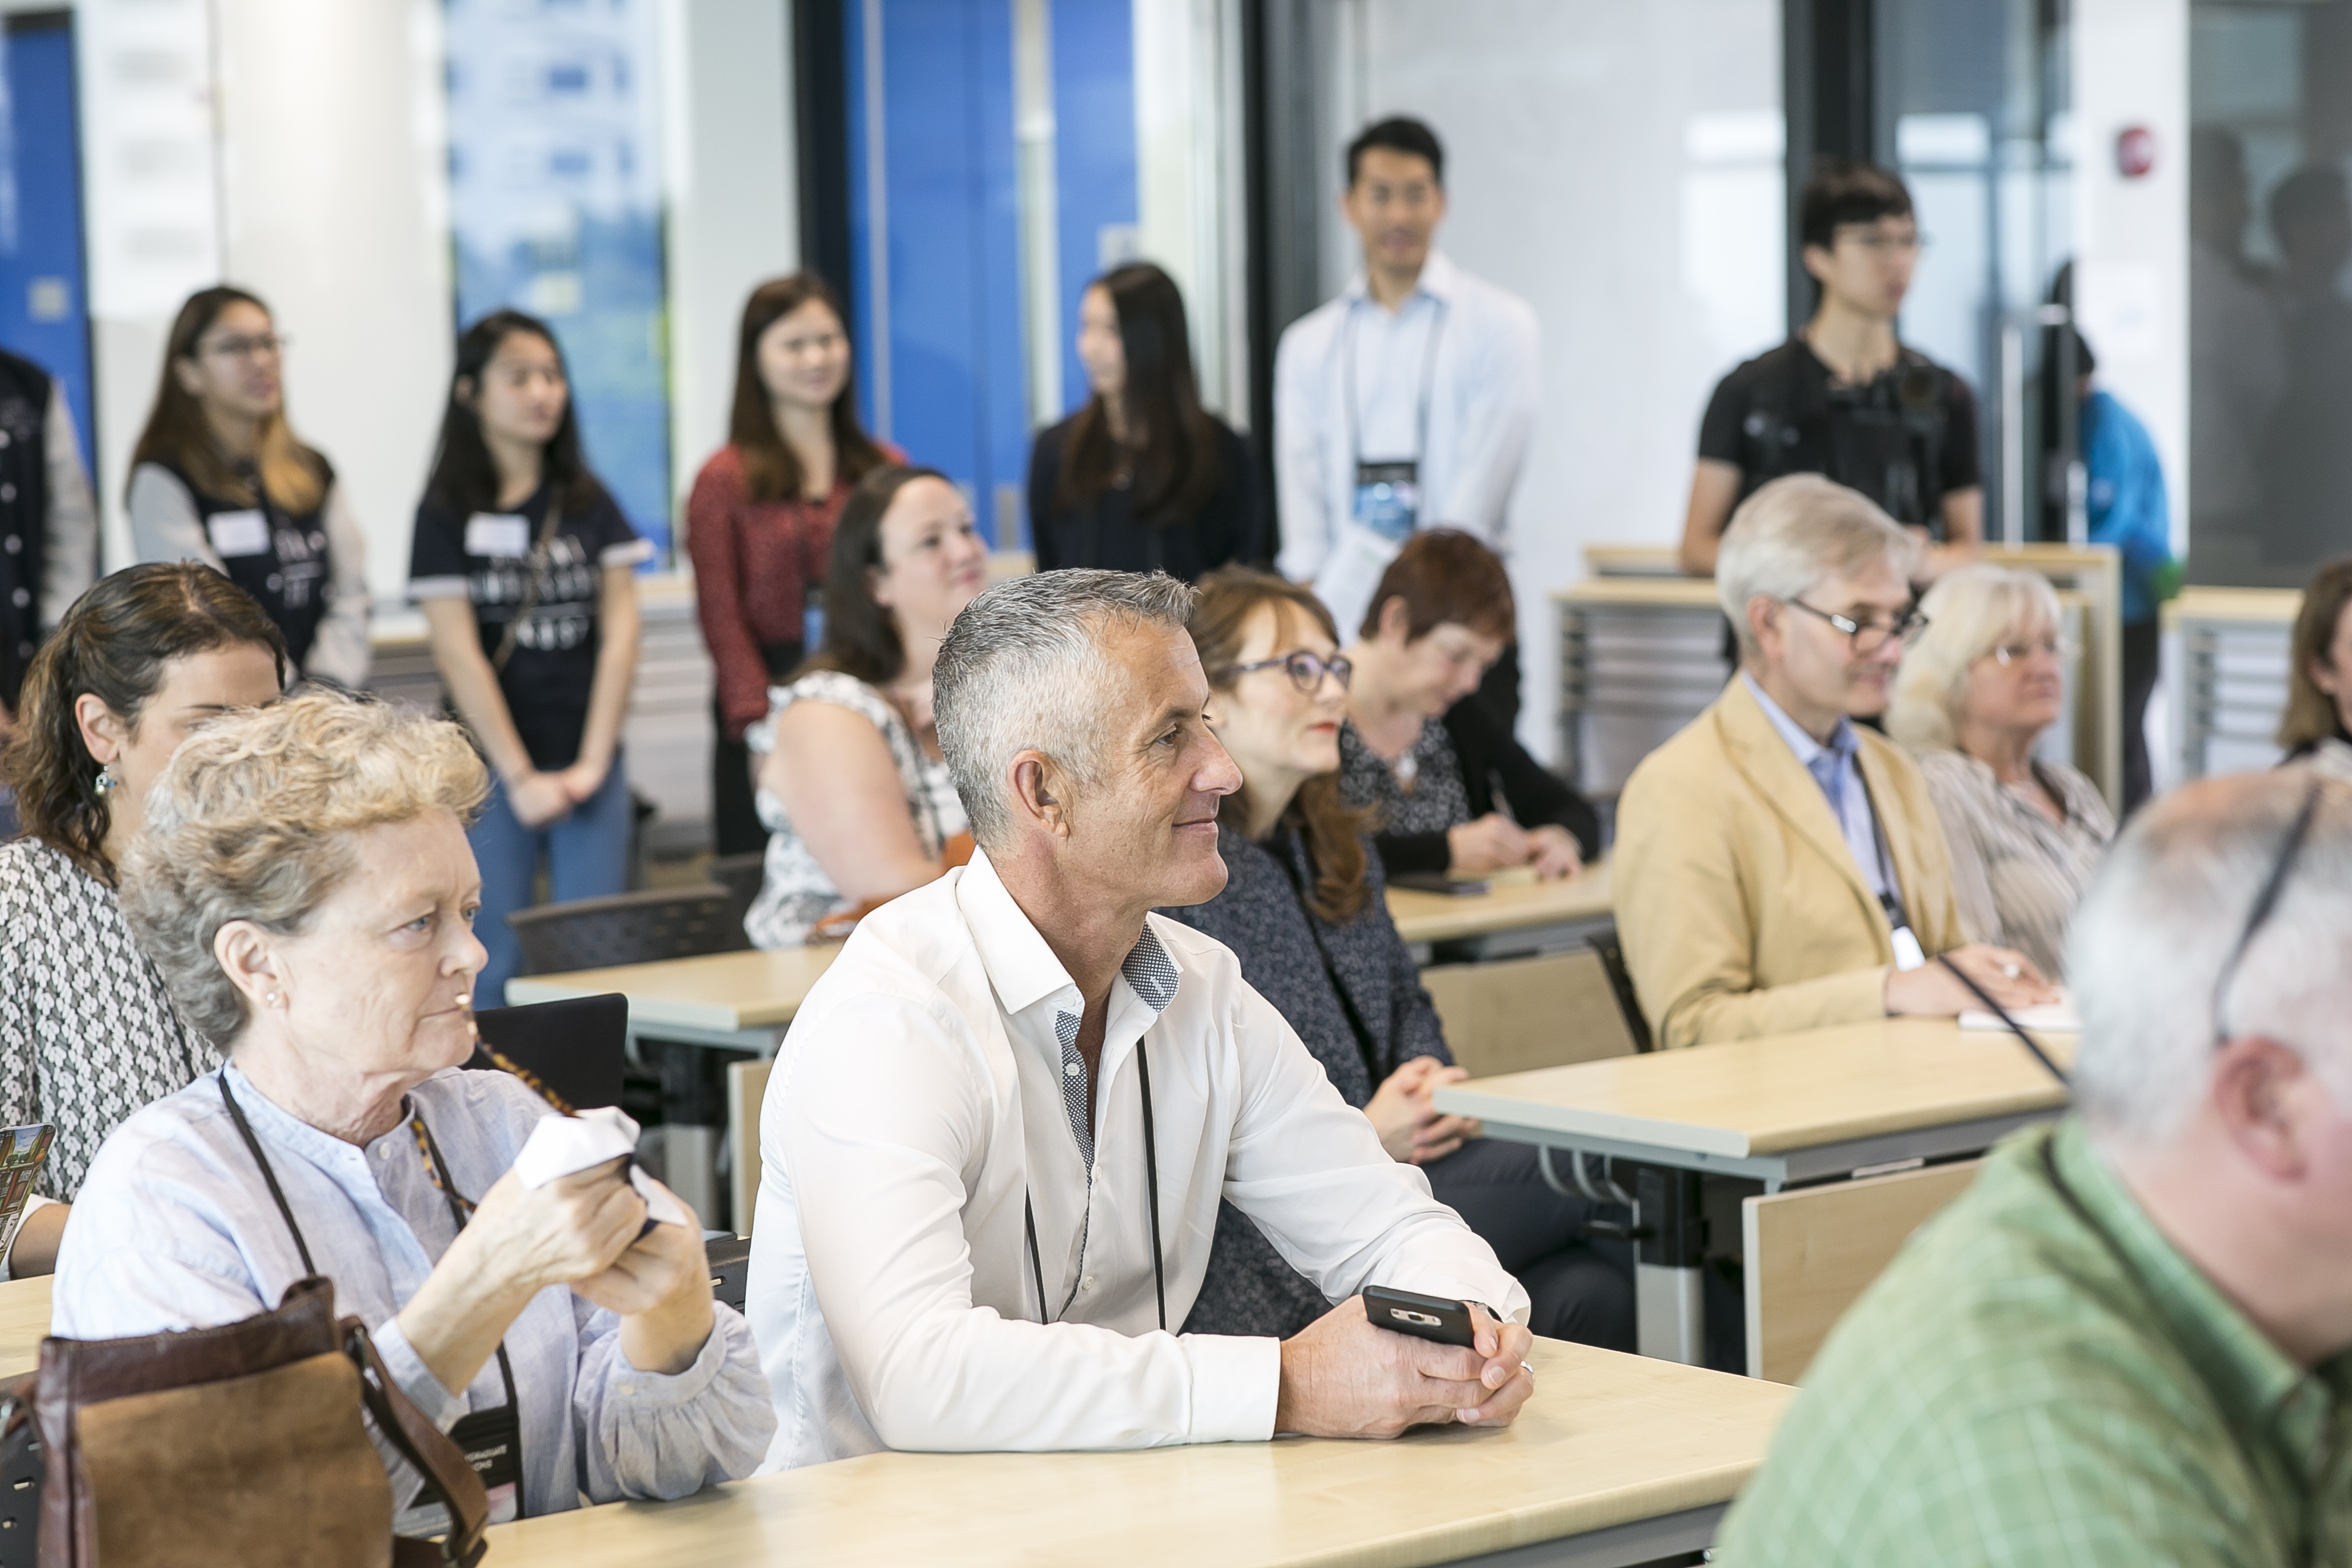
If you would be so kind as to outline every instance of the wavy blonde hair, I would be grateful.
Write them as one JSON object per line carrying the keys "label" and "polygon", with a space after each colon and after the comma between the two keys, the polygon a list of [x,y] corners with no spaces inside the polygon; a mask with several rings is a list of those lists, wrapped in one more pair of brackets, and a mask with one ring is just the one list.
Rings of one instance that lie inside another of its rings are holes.
{"label": "wavy blonde hair", "polygon": [[1906,647],[1893,687],[1885,721],[1887,735],[1914,752],[1957,749],[1956,731],[1972,667],[1996,648],[2044,629],[2055,637],[2063,629],[2061,606],[2049,580],[2035,572],[1981,563],[1947,573],[1929,591],[1919,606],[1930,624]]}
{"label": "wavy blonde hair", "polygon": [[358,858],[354,836],[372,827],[410,821],[437,809],[468,820],[488,794],[488,773],[458,726],[419,711],[319,689],[212,721],[182,744],[144,800],[144,827],[125,857],[121,899],[126,918],[187,1020],[225,1050],[248,1022],[247,1002],[214,957],[214,938],[228,923],[245,920],[276,933],[298,931],[351,872]]}

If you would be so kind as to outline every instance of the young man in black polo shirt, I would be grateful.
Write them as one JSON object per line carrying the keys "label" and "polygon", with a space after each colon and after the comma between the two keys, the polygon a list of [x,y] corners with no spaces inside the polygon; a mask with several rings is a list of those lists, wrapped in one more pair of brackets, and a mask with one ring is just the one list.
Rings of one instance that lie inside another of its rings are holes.
{"label": "young man in black polo shirt", "polygon": [[1721,533],[1737,506],[1763,484],[1789,473],[1818,472],[1863,492],[1931,543],[1920,574],[1926,581],[1975,556],[1982,541],[1982,493],[1974,397],[1959,376],[1898,342],[1895,322],[1922,246],[1910,197],[1898,177],[1869,163],[1841,163],[1826,166],[1807,184],[1801,205],[1801,259],[1822,294],[1816,313],[1790,342],[1738,366],[1718,384],[1705,416],[1679,561],[1685,572],[1711,574]]}

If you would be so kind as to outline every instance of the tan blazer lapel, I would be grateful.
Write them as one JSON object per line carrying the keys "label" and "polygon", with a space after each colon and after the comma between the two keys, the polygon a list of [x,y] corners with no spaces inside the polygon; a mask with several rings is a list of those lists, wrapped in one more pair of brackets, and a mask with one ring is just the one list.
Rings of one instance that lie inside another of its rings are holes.
{"label": "tan blazer lapel", "polygon": [[1859,902],[1883,925],[1884,912],[1848,847],[1843,829],[1821,785],[1783,739],[1740,678],[1735,675],[1717,706],[1717,719],[1727,756],[1759,796],[1842,875]]}

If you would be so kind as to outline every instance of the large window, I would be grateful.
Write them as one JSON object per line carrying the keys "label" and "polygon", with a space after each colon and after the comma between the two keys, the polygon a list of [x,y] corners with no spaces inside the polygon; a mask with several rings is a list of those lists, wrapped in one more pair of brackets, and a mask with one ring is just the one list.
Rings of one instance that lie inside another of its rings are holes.
{"label": "large window", "polygon": [[565,352],[588,458],[634,525],[667,555],[671,491],[656,52],[658,41],[655,0],[446,0],[452,210],[459,324],[500,307],[515,307],[549,321]]}

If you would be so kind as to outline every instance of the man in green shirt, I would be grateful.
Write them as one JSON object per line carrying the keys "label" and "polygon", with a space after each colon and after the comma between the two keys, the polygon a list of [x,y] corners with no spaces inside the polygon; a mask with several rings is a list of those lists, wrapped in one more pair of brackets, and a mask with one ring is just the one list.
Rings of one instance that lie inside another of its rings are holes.
{"label": "man in green shirt", "polygon": [[1739,1568],[1965,1564],[2294,1565],[2352,1563],[2352,800],[2323,764],[2200,783],[2147,808],[2119,840],[2074,922],[2067,971],[2085,1027],[2073,1075],[2077,1113],[2006,1140],[1965,1196],[1923,1230],[1831,1336],[1759,1474],[1732,1511],[1715,1561]]}

